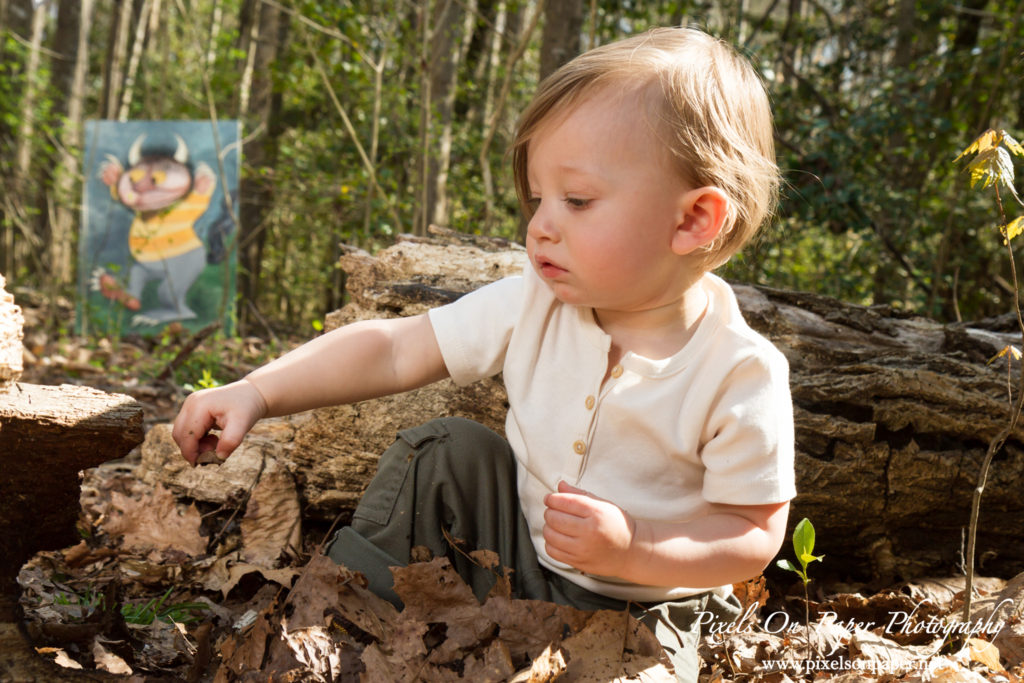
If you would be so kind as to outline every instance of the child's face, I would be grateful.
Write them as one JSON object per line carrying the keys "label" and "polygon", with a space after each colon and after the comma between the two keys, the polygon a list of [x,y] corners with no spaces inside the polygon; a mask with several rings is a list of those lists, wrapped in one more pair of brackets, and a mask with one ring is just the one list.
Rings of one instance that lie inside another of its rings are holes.
{"label": "child's face", "polygon": [[584,100],[568,113],[542,125],[529,144],[527,172],[534,212],[528,227],[526,245],[534,269],[562,302],[612,311],[637,311],[659,307],[678,299],[689,276],[671,246],[674,233],[685,217],[682,199],[689,187],[667,161],[667,153],[658,148],[636,98],[626,98],[604,91]]}

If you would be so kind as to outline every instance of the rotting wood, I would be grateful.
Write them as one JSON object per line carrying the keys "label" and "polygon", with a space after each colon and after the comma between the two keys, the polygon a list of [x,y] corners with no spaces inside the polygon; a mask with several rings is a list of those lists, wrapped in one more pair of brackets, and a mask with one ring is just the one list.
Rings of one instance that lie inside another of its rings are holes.
{"label": "rotting wood", "polygon": [[[771,339],[790,360],[797,443],[798,496],[791,511],[791,525],[806,515],[818,529],[818,549],[829,557],[826,569],[883,583],[956,569],[973,486],[988,438],[1006,424],[1006,367],[986,364],[1014,336],[991,325],[945,325],[884,307],[855,306],[817,295],[736,284],[733,289],[750,324]],[[299,421],[279,454],[299,477],[306,515],[328,520],[355,505],[374,472],[376,459],[400,429],[442,415],[462,415],[501,431],[506,407],[504,389],[497,378],[459,389],[448,381],[399,396],[317,411]],[[521,248],[485,251],[458,239],[428,241],[418,238],[398,243],[374,257],[352,249],[342,258],[352,302],[327,318],[328,330],[359,319],[417,314],[522,268],[526,257]],[[1024,501],[1017,491],[1024,474],[1024,429],[1018,429],[1009,439],[991,473],[982,512],[979,553],[987,574],[1011,575],[1024,570]],[[169,460],[180,457],[171,443],[144,456],[145,466],[159,478]]]}

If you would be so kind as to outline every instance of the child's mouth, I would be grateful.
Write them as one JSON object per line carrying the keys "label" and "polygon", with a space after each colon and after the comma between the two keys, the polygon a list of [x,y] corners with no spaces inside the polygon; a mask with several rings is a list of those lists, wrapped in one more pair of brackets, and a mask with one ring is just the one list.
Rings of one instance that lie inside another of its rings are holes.
{"label": "child's mouth", "polygon": [[568,272],[563,268],[546,259],[537,259],[537,265],[538,269],[545,278],[554,279]]}
{"label": "child's mouth", "polygon": [[541,264],[541,271],[544,276],[551,279],[556,278],[566,273],[567,271],[549,262]]}

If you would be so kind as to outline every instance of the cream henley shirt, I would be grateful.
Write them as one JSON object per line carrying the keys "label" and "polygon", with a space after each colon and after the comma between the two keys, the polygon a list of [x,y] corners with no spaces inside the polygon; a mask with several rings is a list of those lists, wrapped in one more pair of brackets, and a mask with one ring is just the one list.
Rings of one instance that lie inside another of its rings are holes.
{"label": "cream henley shirt", "polygon": [[545,496],[562,480],[620,506],[637,519],[685,521],[708,514],[710,504],[756,505],[784,502],[795,495],[793,422],[787,363],[780,351],[745,324],[730,286],[718,277],[707,273],[701,283],[708,296],[708,309],[690,341],[671,358],[649,359],[628,351],[603,385],[611,339],[596,323],[591,309],[560,303],[528,264],[523,275],[496,281],[428,314],[451,378],[461,386],[502,372],[510,406],[506,421],[506,435],[517,458],[518,494],[541,564],[588,590],[615,598],[645,602],[672,600],[709,590],[694,587],[637,585],[616,578],[585,574],[546,555],[542,534]]}

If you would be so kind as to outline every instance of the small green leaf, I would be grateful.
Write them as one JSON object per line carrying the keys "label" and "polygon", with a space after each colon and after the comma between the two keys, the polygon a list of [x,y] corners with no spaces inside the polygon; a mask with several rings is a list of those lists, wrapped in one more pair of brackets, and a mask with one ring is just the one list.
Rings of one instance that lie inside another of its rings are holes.
{"label": "small green leaf", "polygon": [[813,525],[807,518],[803,518],[795,527],[792,538],[794,550],[797,557],[800,558],[806,554],[812,554],[815,543],[815,531]]}
{"label": "small green leaf", "polygon": [[777,566],[785,570],[792,571],[799,574],[802,571],[794,565],[791,561],[784,559],[776,561]]}
{"label": "small green leaf", "polygon": [[816,561],[822,561],[825,557],[824,555],[818,556],[813,555],[809,553],[804,553],[799,556],[799,560],[805,569],[810,563]]}

